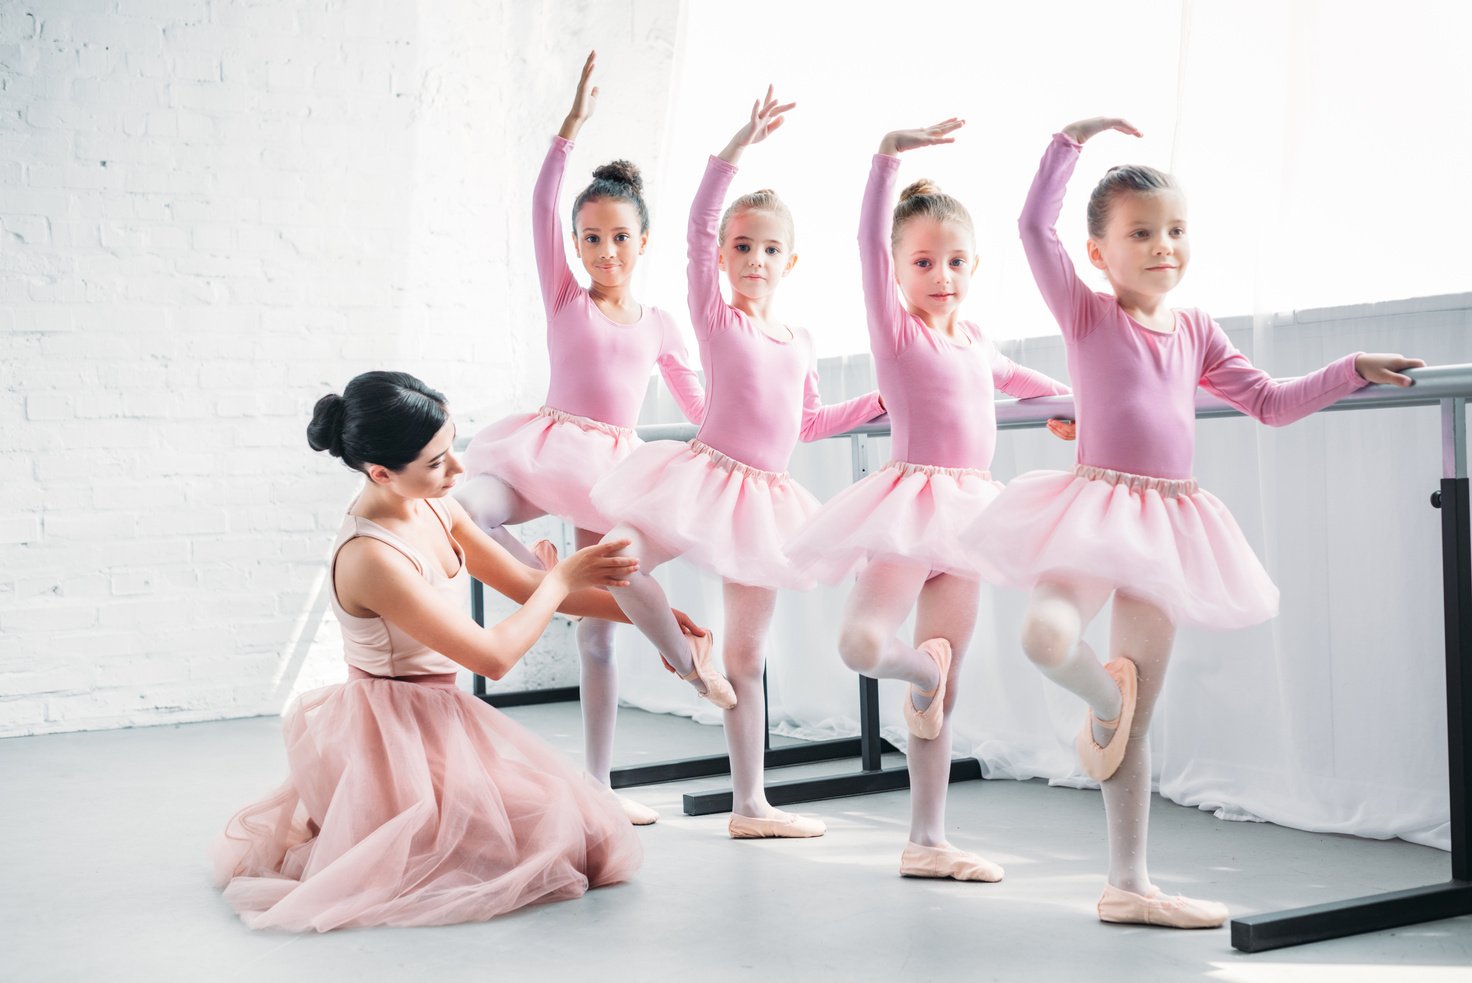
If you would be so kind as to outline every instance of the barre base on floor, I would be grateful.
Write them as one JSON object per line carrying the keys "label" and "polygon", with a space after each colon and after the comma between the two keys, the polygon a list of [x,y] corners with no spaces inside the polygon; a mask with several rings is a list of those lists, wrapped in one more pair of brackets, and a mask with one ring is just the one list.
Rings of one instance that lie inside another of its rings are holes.
{"label": "barre base on floor", "polygon": [[[694,757],[643,765],[628,766],[614,769],[611,776],[611,784],[614,789],[730,774],[729,755],[721,754]],[[860,737],[823,740],[766,749],[764,763],[767,768],[791,766],[858,756],[861,752]],[[897,751],[888,741],[883,743],[888,751]]]}
{"label": "barre base on floor", "polygon": [[1234,919],[1231,924],[1231,945],[1242,952],[1258,952],[1458,916],[1472,913],[1472,882],[1452,880],[1444,883],[1266,914]]}
{"label": "barre base on floor", "polygon": [[[907,766],[901,766],[799,780],[765,784],[767,802],[775,806],[863,795],[909,788],[909,775]],[[691,816],[706,815],[732,811],[733,790],[725,789],[701,793],[686,793],[683,797],[683,813]],[[980,763],[974,758],[952,760],[949,779],[952,783],[983,778]]]}

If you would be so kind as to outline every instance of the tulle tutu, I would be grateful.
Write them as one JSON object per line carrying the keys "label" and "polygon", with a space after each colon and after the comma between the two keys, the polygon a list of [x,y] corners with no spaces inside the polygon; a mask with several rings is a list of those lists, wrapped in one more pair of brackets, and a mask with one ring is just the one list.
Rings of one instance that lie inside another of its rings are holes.
{"label": "tulle tutu", "polygon": [[809,590],[815,581],[795,571],[784,550],[785,543],[820,508],[817,499],[785,473],[769,472],[747,466],[695,439],[689,442],[655,441],[638,448],[616,471],[593,487],[594,506],[617,522],[629,524],[667,553],[679,556],[730,581],[758,587]]}
{"label": "tulle tutu", "polygon": [[787,545],[787,554],[799,571],[831,585],[858,573],[875,555],[897,555],[927,563],[933,570],[976,578],[974,563],[961,541],[961,534],[999,494],[1003,486],[983,470],[939,467],[892,461],[880,470],[854,484],[830,499]]}
{"label": "tulle tutu", "polygon": [[1027,589],[1044,580],[1073,581],[1122,590],[1160,606],[1175,623],[1218,629],[1245,627],[1265,621],[1278,613],[1278,592],[1227,508],[1193,481],[1160,479],[1080,465],[1072,472],[1034,471],[1016,478],[963,536],[982,577],[1000,584]]}
{"label": "tulle tutu", "polygon": [[499,478],[544,511],[563,518],[580,528],[605,534],[613,524],[588,499],[592,486],[625,460],[642,442],[632,429],[577,416],[544,405],[537,413],[513,415],[483,428],[472,439],[462,458],[468,475],[489,474]]}
{"label": "tulle tutu", "polygon": [[352,680],[303,695],[284,719],[290,778],[273,795],[238,812],[215,847],[215,874],[226,899],[249,927],[300,931],[376,925],[435,925],[484,920],[525,905],[579,897],[589,888],[628,879],[642,861],[642,847],[612,793],[574,769],[522,727],[454,686],[454,674],[399,681],[372,677],[355,670]]}

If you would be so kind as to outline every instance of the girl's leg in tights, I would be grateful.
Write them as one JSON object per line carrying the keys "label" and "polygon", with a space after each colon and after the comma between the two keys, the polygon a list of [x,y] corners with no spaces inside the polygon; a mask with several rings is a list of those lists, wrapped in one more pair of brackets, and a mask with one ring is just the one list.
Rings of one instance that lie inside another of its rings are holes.
{"label": "girl's leg in tights", "polygon": [[775,590],[737,584],[727,581],[724,586],[725,636],[723,643],[723,661],[727,676],[737,694],[738,706],[725,712],[725,732],[730,756],[733,788],[733,812],[745,817],[764,818],[776,812],[766,800],[763,783],[766,712],[762,678],[765,661],[765,640],[774,612],[777,595]]}
{"label": "girl's leg in tights", "polygon": [[[611,761],[617,712],[617,672],[613,647],[614,623],[585,616],[576,625],[576,636],[580,662],[580,698],[584,728],[585,768],[591,776],[604,785],[610,784]],[[596,544],[602,536],[579,528],[575,534],[576,548],[581,549]]]}
{"label": "girl's leg in tights", "polygon": [[[850,669],[873,678],[899,679],[913,684],[912,694],[934,691],[939,681],[937,663],[927,654],[898,638],[897,631],[927,585],[928,566],[896,557],[879,557],[865,567],[846,601],[838,644],[841,657]],[[930,701],[921,696],[916,702],[916,709],[925,710]],[[918,641],[935,636],[917,634]]]}
{"label": "girl's leg in tights", "polygon": [[1149,880],[1146,854],[1151,786],[1151,765],[1148,732],[1156,703],[1160,694],[1174,640],[1175,627],[1162,610],[1147,602],[1123,593],[1115,593],[1111,630],[1111,657],[1126,657],[1136,664],[1138,680],[1136,707],[1123,761],[1113,776],[1101,783],[1109,835],[1109,884],[1128,892],[1148,896],[1155,890]]}
{"label": "girl's leg in tights", "polygon": [[652,570],[672,558],[636,530],[626,525],[618,525],[604,537],[603,541],[627,539],[632,543],[622,553],[639,559],[639,569],[629,576],[629,586],[609,589],[615,600],[632,622],[656,648],[664,659],[682,677],[693,671],[693,662],[689,643],[670,609],[664,590],[652,576]]}
{"label": "girl's leg in tights", "polygon": [[1090,646],[1080,638],[1084,629],[1098,612],[1107,598],[1107,591],[1046,582],[1038,585],[1032,595],[1022,628],[1022,647],[1029,658],[1048,678],[1083,699],[1092,708],[1098,720],[1115,720],[1121,710],[1119,686],[1103,667]]}
{"label": "girl's leg in tights", "polygon": [[952,717],[961,669],[977,618],[980,589],[978,581],[947,574],[938,574],[926,582],[919,596],[914,635],[916,642],[938,637],[948,639],[953,654],[948,685],[945,693],[943,725],[939,735],[933,740],[923,740],[911,735],[908,744],[907,759],[911,780],[911,799],[912,815],[910,841],[921,846],[938,847],[945,843],[945,806],[949,783]]}
{"label": "girl's leg in tights", "polygon": [[519,524],[546,514],[500,479],[485,473],[470,478],[455,488],[453,494],[466,510],[472,521],[500,544],[516,559],[530,566],[540,568],[543,564],[517,538],[504,528],[507,524]]}

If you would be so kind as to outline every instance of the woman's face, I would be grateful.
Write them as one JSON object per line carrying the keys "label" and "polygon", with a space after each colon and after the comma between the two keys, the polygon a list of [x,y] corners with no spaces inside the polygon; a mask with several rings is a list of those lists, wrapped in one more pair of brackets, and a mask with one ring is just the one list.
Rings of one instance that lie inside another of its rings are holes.
{"label": "woman's face", "polygon": [[450,419],[429,441],[414,460],[396,472],[380,465],[370,465],[367,473],[373,482],[403,497],[427,499],[442,497],[450,492],[458,476],[464,470],[452,449],[456,432],[454,422]]}

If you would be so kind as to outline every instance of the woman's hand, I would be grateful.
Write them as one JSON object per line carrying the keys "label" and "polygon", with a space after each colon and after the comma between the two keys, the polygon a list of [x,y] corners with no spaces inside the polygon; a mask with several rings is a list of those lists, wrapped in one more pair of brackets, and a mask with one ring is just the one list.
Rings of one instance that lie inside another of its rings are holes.
{"label": "woman's hand", "polygon": [[569,593],[586,588],[596,587],[600,588],[629,586],[627,577],[638,569],[638,558],[616,555],[631,544],[630,540],[624,539],[600,543],[574,552],[555,566],[548,574],[548,578],[558,578]]}
{"label": "woman's hand", "polygon": [[1407,358],[1398,354],[1373,353],[1375,354],[1360,354],[1355,361],[1355,371],[1369,383],[1390,384],[1405,387],[1414,385],[1414,380],[1400,372],[1405,369],[1425,367],[1425,362],[1419,359]]}
{"label": "woman's hand", "polygon": [[893,156],[916,148],[955,143],[952,133],[965,125],[965,120],[954,117],[928,127],[893,131],[885,135],[880,144],[878,154]]}
{"label": "woman's hand", "polygon": [[774,94],[773,86],[769,85],[765,97],[754,102],[749,120],[733,137],[719,158],[735,165],[745,147],[761,142],[783,124],[786,113],[796,106],[796,102],[779,104]]}
{"label": "woman's hand", "polygon": [[684,612],[677,609],[671,608],[671,611],[680,627],[685,634],[703,637],[708,633],[706,629],[696,624],[690,616]]}
{"label": "woman's hand", "polygon": [[1137,137],[1144,136],[1135,126],[1122,118],[1102,117],[1095,117],[1072,123],[1064,127],[1061,132],[1077,143],[1082,144],[1092,137],[1107,130],[1114,130]]}
{"label": "woman's hand", "polygon": [[578,131],[595,110],[599,91],[598,86],[590,86],[590,79],[596,63],[596,51],[590,51],[583,67],[577,87],[573,105],[562,125],[558,136],[570,141],[575,141]]}
{"label": "woman's hand", "polygon": [[1061,440],[1068,441],[1076,441],[1076,421],[1053,418],[1048,420],[1046,425],[1048,430]]}

